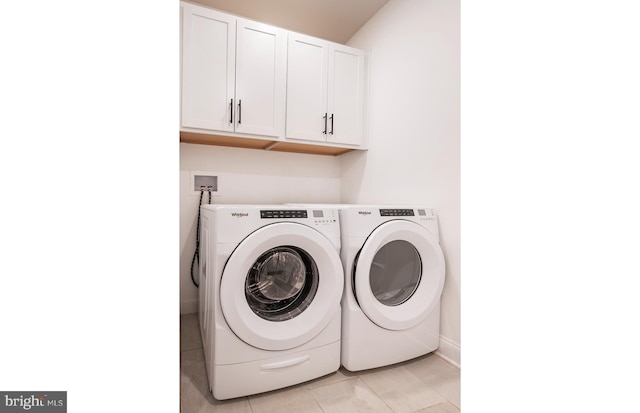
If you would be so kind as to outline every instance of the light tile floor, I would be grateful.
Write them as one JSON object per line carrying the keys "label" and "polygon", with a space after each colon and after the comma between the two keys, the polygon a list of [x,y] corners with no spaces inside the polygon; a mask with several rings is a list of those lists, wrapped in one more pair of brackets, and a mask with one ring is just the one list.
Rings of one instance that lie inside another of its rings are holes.
{"label": "light tile floor", "polygon": [[209,390],[204,363],[204,358],[196,314],[181,315],[181,413],[219,412],[252,413],[284,412],[288,413],[379,412],[414,413],[460,413],[460,370],[436,355],[432,354],[391,366],[353,373],[341,368],[336,372],[309,382],[261,394],[224,401],[216,401]]}

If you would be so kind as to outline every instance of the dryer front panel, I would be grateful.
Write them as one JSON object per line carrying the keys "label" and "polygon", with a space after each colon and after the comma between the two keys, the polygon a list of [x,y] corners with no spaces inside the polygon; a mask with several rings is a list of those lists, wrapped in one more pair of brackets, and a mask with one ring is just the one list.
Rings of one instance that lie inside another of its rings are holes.
{"label": "dryer front panel", "polygon": [[306,225],[288,222],[279,222],[258,229],[243,240],[232,253],[223,270],[220,288],[220,301],[225,320],[233,332],[248,345],[267,350],[282,350],[294,348],[311,340],[321,332],[339,310],[344,281],[344,275],[340,259],[334,245],[322,234]]}
{"label": "dryer front panel", "polygon": [[358,303],[363,311],[370,320],[381,327],[391,330],[403,330],[416,326],[426,318],[438,305],[444,285],[445,270],[444,257],[437,239],[421,225],[405,220],[391,220],[376,228],[367,239],[359,253],[353,269],[353,288]]}

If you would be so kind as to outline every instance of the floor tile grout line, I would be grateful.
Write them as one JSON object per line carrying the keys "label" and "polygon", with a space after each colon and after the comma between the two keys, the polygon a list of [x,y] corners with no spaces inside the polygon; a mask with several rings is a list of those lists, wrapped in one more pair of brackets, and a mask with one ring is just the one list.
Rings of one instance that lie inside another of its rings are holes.
{"label": "floor tile grout line", "polygon": [[444,401],[424,408],[420,408],[409,413],[416,413],[422,411],[420,410],[430,409],[437,406],[446,405],[447,403],[452,405],[454,404],[448,401]]}
{"label": "floor tile grout line", "polygon": [[[414,411],[415,412],[426,409],[442,404],[449,403],[455,406],[455,404],[446,397],[440,393],[430,385],[426,383],[420,378],[407,369],[404,370],[409,373],[417,379],[428,388],[438,395],[443,398],[444,401],[434,404],[435,405],[421,407]],[[372,388],[368,384],[365,380],[362,380],[363,383],[369,387],[376,396],[388,407],[391,412],[395,412],[392,407],[387,404],[383,397],[379,394]],[[397,366],[404,369],[404,365],[402,366]]]}
{"label": "floor tile grout line", "polygon": [[382,396],[377,393],[366,381],[362,379],[360,375],[358,373],[358,378],[380,401],[388,408],[390,412],[394,413],[394,411],[386,402],[382,397]]}
{"label": "floor tile grout line", "polygon": [[439,391],[410,370],[405,367],[404,365],[400,367],[402,368],[414,377],[416,378],[426,386],[440,396],[449,403],[459,408],[454,401],[450,400],[447,396],[443,394]]}
{"label": "floor tile grout line", "polygon": [[346,375],[344,379],[340,379],[335,381],[323,384],[319,384],[318,386],[311,388],[309,387],[309,383],[303,383],[307,389],[308,390],[310,391],[334,384],[348,381],[357,378],[359,378],[359,376],[353,377],[346,377]]}
{"label": "floor tile grout line", "polygon": [[328,386],[340,383],[346,382],[353,379],[357,379],[359,377],[348,377],[346,379],[324,384],[313,388],[313,389],[308,387],[308,384],[305,385],[305,389],[310,393],[313,398],[315,402],[323,413],[325,413],[325,409],[323,409],[321,404],[314,393],[314,391]]}
{"label": "floor tile grout line", "polygon": [[[312,390],[311,390],[305,386],[306,389],[311,395],[316,404],[319,408],[321,412],[325,413],[325,411],[320,403],[317,399]],[[323,386],[318,387],[319,388]]]}
{"label": "floor tile grout line", "polygon": [[308,392],[312,394],[311,395],[318,406],[323,413],[326,413],[325,409],[322,406],[322,405],[315,395],[313,390],[320,389],[320,388],[339,383],[345,382],[350,380],[354,378],[352,376],[344,380],[340,380],[313,388],[315,389],[310,389],[306,386],[305,386]]}

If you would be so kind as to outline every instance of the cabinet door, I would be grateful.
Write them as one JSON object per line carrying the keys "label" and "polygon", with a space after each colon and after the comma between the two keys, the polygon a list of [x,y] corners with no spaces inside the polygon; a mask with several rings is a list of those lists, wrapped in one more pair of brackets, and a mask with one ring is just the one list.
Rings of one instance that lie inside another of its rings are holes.
{"label": "cabinet door", "polygon": [[239,18],[237,22],[236,81],[236,108],[235,131],[239,133],[244,133],[278,137],[284,136],[285,122],[287,32],[283,30],[266,25]]}
{"label": "cabinet door", "polygon": [[290,138],[317,141],[326,141],[327,91],[327,75],[328,43],[319,39],[293,33],[289,33],[287,66],[286,137]]}
{"label": "cabinet door", "polygon": [[363,145],[363,115],[364,93],[364,52],[349,47],[335,44],[331,46],[329,57],[328,92],[329,130],[327,136],[327,142],[355,145]]}
{"label": "cabinet door", "polygon": [[183,2],[182,63],[182,97],[181,112],[182,126],[212,130],[233,131],[233,124],[231,120],[231,101],[234,97],[235,55],[235,17]]}

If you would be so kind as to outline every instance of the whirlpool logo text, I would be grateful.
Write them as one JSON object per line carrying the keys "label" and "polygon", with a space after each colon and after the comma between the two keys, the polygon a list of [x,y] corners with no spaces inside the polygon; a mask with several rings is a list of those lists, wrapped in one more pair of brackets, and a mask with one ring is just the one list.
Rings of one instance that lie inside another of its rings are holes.
{"label": "whirlpool logo text", "polygon": [[231,213],[231,216],[239,218],[246,217],[248,216],[248,213],[243,213],[233,212],[235,213]]}

